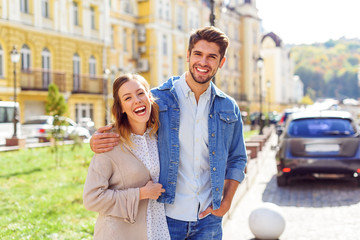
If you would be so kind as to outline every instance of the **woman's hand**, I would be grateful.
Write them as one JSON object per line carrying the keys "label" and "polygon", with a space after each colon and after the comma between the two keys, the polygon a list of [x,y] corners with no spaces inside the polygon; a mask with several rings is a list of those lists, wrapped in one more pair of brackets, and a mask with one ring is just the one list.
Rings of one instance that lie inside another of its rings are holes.
{"label": "woman's hand", "polygon": [[162,188],[162,184],[158,183],[155,183],[151,180],[147,182],[147,183],[145,186],[140,188],[140,200],[147,199],[153,199],[155,200],[159,198],[159,197],[165,190],[166,189]]}

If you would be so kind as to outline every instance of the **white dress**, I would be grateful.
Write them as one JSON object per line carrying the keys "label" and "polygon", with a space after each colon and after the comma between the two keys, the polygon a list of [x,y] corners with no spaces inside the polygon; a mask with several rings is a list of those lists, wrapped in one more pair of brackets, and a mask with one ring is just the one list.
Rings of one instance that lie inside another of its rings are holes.
{"label": "white dress", "polygon": [[[156,137],[149,137],[150,128],[142,135],[131,134],[131,140],[133,144],[130,148],[135,155],[141,160],[150,172],[151,177],[153,182],[158,182],[159,180],[160,167]],[[164,204],[152,199],[149,199],[147,211],[147,232],[148,240],[163,240],[170,239],[170,236],[166,220],[165,209]]]}

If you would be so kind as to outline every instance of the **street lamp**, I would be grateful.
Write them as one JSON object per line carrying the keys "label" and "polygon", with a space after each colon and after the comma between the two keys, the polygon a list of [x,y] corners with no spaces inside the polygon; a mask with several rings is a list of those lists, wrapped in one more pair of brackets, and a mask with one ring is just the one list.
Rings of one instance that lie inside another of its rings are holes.
{"label": "street lamp", "polygon": [[103,89],[105,104],[105,124],[106,126],[109,122],[110,117],[109,116],[108,98],[108,81],[110,73],[110,71],[109,69],[105,69],[104,72],[104,77],[103,75],[104,81],[104,91]]}
{"label": "street lamp", "polygon": [[215,26],[215,21],[214,6],[214,0],[210,0],[210,14],[209,18],[210,24],[211,26]]}
{"label": "street lamp", "polygon": [[257,65],[259,73],[259,102],[260,106],[259,121],[260,127],[259,134],[262,135],[263,133],[263,128],[264,126],[262,118],[262,72],[264,61],[264,59],[259,56],[257,59]]}
{"label": "street lamp", "polygon": [[270,111],[271,99],[270,92],[271,88],[270,90],[271,86],[271,81],[268,79],[266,83],[268,91],[268,124],[270,127]]}
{"label": "street lamp", "polygon": [[13,69],[14,77],[13,83],[14,87],[14,104],[13,123],[13,138],[17,138],[17,128],[18,116],[16,104],[17,103],[16,96],[17,98],[16,89],[16,65],[20,58],[20,55],[17,50],[15,46],[13,46],[13,48],[11,52],[10,53],[11,61],[13,64],[14,71]]}

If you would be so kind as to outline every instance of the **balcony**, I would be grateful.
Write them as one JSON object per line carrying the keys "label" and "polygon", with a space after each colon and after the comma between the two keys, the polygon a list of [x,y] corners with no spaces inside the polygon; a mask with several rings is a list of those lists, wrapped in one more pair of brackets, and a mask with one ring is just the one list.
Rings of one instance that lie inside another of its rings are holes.
{"label": "balcony", "polygon": [[95,76],[74,74],[66,74],[65,72],[53,71],[45,69],[27,69],[21,71],[20,79],[21,89],[23,91],[48,91],[49,84],[53,83],[57,85],[60,92],[66,92],[70,91],[74,94],[104,94],[104,91],[106,82],[104,78]]}
{"label": "balcony", "polygon": [[73,74],[72,76],[73,80],[73,88],[72,93],[76,93],[95,94],[103,94],[104,92],[106,82],[104,78],[103,77],[99,77],[86,75]]}
{"label": "balcony", "polygon": [[60,92],[65,92],[66,90],[66,74],[63,72],[58,72],[45,69],[27,69],[21,71],[20,80],[21,89],[24,91],[30,90],[35,91],[48,91],[48,87],[50,83],[55,83],[58,87]]}

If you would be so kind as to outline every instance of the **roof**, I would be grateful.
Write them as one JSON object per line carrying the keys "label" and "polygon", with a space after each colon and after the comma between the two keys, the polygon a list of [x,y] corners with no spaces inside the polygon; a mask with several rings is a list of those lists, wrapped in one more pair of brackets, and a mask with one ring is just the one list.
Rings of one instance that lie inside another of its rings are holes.
{"label": "roof", "polygon": [[351,113],[346,111],[330,110],[326,110],[322,111],[306,111],[296,112],[292,114],[291,115],[291,119],[293,120],[309,118],[335,118],[352,119],[352,117]]}
{"label": "roof", "polygon": [[270,32],[263,36],[261,42],[263,42],[263,40],[267,37],[268,37],[272,38],[276,45],[276,47],[281,47],[282,41],[282,40],[279,36],[272,32]]}

